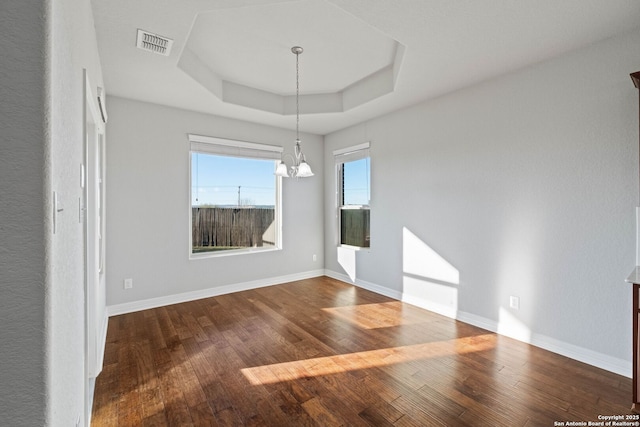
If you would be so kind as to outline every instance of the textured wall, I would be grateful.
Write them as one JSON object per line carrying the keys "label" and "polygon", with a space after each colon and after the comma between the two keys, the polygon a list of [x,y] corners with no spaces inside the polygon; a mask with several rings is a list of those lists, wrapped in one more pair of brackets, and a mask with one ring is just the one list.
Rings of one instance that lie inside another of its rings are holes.
{"label": "textured wall", "polygon": [[[329,270],[345,275],[349,257],[342,253],[341,264],[335,244],[334,183],[331,151],[370,139],[372,160],[371,249],[354,255],[357,278],[385,288],[395,294],[462,317],[479,319],[519,338],[536,337],[597,357],[600,353],[627,370],[631,356],[630,287],[623,282],[634,265],[634,207],[638,202],[638,136],[637,95],[628,74],[640,68],[640,32],[606,41],[563,56],[325,137],[325,262]],[[509,296],[520,296],[520,310],[509,309]],[[448,267],[453,267],[460,277],[448,273]]]}
{"label": "textured wall", "polygon": [[[88,0],[65,0],[43,1],[0,1],[0,57],[0,215],[0,424],[15,426],[75,426],[78,420],[83,423],[85,385],[84,372],[84,309],[82,231],[77,212],[80,193],[79,170],[82,159],[83,123],[83,68],[87,68],[96,85],[101,85],[102,79],[96,45],[91,8]],[[55,236],[52,227],[52,191],[58,192],[61,209]]]}
{"label": "textured wall", "polygon": [[44,201],[45,158],[48,136],[45,121],[46,116],[48,19],[47,1],[0,2],[0,26],[2,33],[0,40],[0,175],[0,412],[3,425],[28,426],[43,425],[45,420],[45,392],[46,388],[45,353],[46,340],[45,299],[46,267]]}
{"label": "textured wall", "polygon": [[[286,178],[283,183],[283,250],[194,260],[189,260],[189,152],[188,133],[284,146],[286,152],[292,153],[295,135],[290,131],[114,97],[108,97],[109,112],[107,156],[108,174],[107,201],[107,254],[108,260],[107,305],[114,305],[310,271],[323,268],[323,172],[322,137],[302,134],[304,153],[317,176],[298,180]],[[133,278],[133,289],[123,290],[124,278]],[[155,215],[150,217],[147,210],[154,206]],[[317,262],[312,260],[313,253],[317,255]]]}

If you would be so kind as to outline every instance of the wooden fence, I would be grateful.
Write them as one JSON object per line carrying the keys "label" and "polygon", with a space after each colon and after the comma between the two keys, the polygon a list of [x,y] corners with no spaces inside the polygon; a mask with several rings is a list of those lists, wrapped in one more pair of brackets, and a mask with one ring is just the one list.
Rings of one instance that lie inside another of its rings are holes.
{"label": "wooden fence", "polygon": [[369,233],[370,229],[370,211],[367,209],[343,209],[340,211],[341,217],[341,243],[354,246],[363,247],[370,247],[370,237]]}
{"label": "wooden fence", "polygon": [[266,245],[275,245],[275,239],[274,224],[275,212],[274,208],[266,208],[244,207],[239,208],[227,207],[192,207],[192,245],[194,249],[199,248],[206,250],[254,247],[260,247]]}

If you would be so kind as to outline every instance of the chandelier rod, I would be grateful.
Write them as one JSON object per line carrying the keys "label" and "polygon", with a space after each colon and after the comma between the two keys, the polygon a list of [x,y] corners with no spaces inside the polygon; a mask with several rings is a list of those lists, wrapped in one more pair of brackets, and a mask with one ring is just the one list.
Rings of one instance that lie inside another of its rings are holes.
{"label": "chandelier rod", "polygon": [[291,50],[296,56],[296,140],[298,141],[300,140],[299,135],[299,55],[303,52],[303,48],[298,46],[294,46]]}

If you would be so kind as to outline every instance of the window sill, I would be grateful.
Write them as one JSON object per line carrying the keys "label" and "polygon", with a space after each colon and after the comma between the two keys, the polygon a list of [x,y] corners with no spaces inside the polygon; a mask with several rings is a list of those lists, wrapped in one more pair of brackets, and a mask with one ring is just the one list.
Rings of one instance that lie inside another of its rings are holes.
{"label": "window sill", "polygon": [[371,247],[363,247],[348,245],[344,244],[340,244],[339,243],[338,248],[349,249],[355,251],[363,251],[370,252]]}
{"label": "window sill", "polygon": [[216,251],[196,253],[189,253],[189,260],[196,260],[225,257],[241,255],[261,253],[279,251],[283,248],[274,247],[272,248],[253,248],[232,250]]}

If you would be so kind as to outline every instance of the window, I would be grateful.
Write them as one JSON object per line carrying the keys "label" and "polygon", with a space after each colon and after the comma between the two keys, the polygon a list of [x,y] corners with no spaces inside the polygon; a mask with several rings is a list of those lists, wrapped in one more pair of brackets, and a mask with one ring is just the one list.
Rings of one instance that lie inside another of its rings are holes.
{"label": "window", "polygon": [[338,199],[339,244],[361,248],[370,248],[370,169],[369,142],[356,146],[334,151],[334,157],[336,162],[338,175],[338,189],[337,193]]}
{"label": "window", "polygon": [[282,147],[194,135],[189,135],[191,172],[190,181],[190,206],[191,218],[190,249],[192,257],[222,255],[279,249],[281,237],[280,190],[281,178],[274,175],[275,168],[281,157]]}

